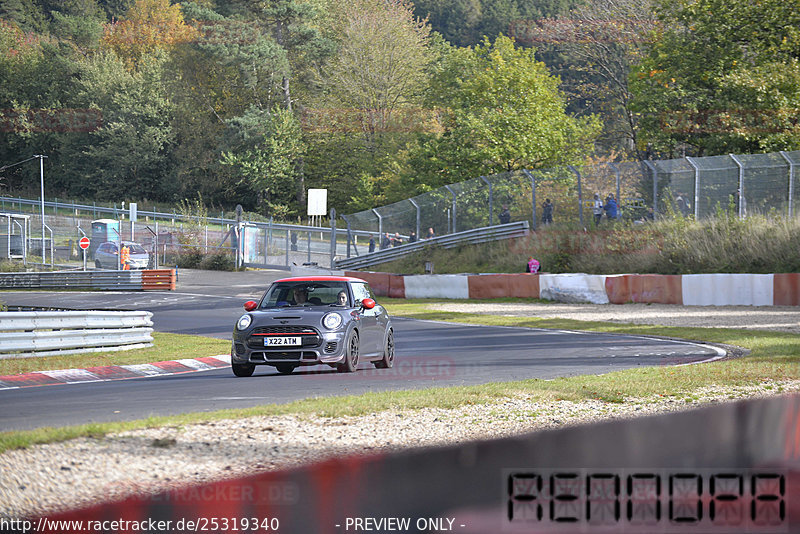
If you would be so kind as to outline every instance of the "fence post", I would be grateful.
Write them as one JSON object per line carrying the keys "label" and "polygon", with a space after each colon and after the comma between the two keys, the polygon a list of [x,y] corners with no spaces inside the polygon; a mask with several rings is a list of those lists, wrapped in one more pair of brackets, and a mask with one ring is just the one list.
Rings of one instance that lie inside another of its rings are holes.
{"label": "fence post", "polygon": [[336,212],[335,208],[331,208],[330,213],[331,237],[330,262],[330,266],[332,269],[335,268],[336,238]]}
{"label": "fence post", "polygon": [[453,198],[452,203],[452,226],[451,233],[456,233],[457,224],[456,223],[456,194],[449,185],[443,186],[450,192]]}
{"label": "fence post", "polygon": [[351,256],[350,252],[351,244],[351,226],[349,220],[346,215],[342,215],[343,220],[346,222],[347,227],[347,231],[346,235],[347,239],[347,245],[346,258],[350,258]]}
{"label": "fence post", "polygon": [[651,161],[647,160],[642,160],[643,163],[649,168],[652,173],[653,177],[653,201],[652,205],[653,209],[653,221],[657,220],[658,216],[657,205],[658,187],[657,183],[658,177],[658,172],[656,167]]}
{"label": "fence post", "polygon": [[780,155],[786,160],[789,165],[789,178],[788,201],[788,216],[791,217],[793,216],[793,202],[794,188],[795,164],[793,160],[789,158],[785,151],[779,151]]}
{"label": "fence post", "polygon": [[521,170],[525,176],[528,177],[531,182],[532,193],[531,197],[532,217],[532,223],[531,228],[535,231],[537,227],[537,220],[536,197],[536,188],[535,179],[531,172],[526,169]]}
{"label": "fence post", "polygon": [[382,217],[379,212],[374,207],[371,211],[375,214],[378,219],[378,224],[379,242],[381,242],[383,235],[383,228]]}
{"label": "fence post", "polygon": [[738,216],[741,220],[744,216],[745,205],[744,198],[744,167],[742,163],[736,155],[732,154],[728,154],[731,158],[736,164],[739,170],[739,181],[738,194],[739,196],[737,200],[738,208]]}
{"label": "fence post", "polygon": [[686,161],[692,166],[695,172],[694,197],[694,212],[695,220],[699,220],[699,165],[695,164],[691,157],[685,157]]}
{"label": "fence post", "polygon": [[616,197],[619,213],[620,219],[622,215],[622,202],[620,194],[621,194],[620,189],[620,172],[618,167],[615,163],[611,162],[607,164],[614,170],[616,179]]}
{"label": "fence post", "polygon": [[579,220],[582,227],[584,226],[583,205],[582,189],[581,176],[580,172],[573,166],[569,164],[568,168],[576,175],[577,179],[578,192],[579,212]]}
{"label": "fence post", "polygon": [[489,224],[486,226],[493,226],[493,186],[491,182],[484,176],[480,176],[481,180],[489,186]]}
{"label": "fence post", "polygon": [[420,208],[418,204],[411,198],[407,200],[409,200],[411,204],[415,207],[416,213],[416,226],[415,230],[417,238],[417,240],[421,240],[420,231],[420,225],[421,221],[420,216]]}

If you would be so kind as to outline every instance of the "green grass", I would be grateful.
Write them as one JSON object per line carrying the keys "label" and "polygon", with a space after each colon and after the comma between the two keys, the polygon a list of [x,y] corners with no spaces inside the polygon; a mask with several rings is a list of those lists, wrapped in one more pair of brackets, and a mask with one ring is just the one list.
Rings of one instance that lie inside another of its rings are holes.
{"label": "green grass", "polygon": [[230,341],[198,336],[153,332],[154,343],[153,347],[132,350],[78,354],[59,356],[7,359],[0,360],[0,375],[10,375],[37,371],[113,365],[137,364],[186,358],[213,356],[230,353]]}
{"label": "green grass", "polygon": [[[0,433],[0,451],[84,436],[98,438],[118,431],[164,426],[177,426],[212,420],[288,414],[330,417],[362,415],[392,409],[455,408],[466,405],[489,404],[505,399],[523,396],[533,401],[597,399],[608,403],[621,403],[630,398],[653,399],[668,397],[687,402],[697,398],[698,391],[709,386],[744,386],[765,382],[800,379],[800,336],[786,333],[727,329],[664,327],[555,319],[507,317],[435,311],[428,307],[437,300],[414,301],[383,299],[382,303],[396,316],[474,324],[500,325],[662,336],[733,345],[748,349],[752,352],[745,357],[727,359],[706,364],[677,367],[652,367],[619,371],[598,376],[592,375],[546,380],[536,379],[471,386],[371,393],[355,396],[313,398],[285,404],[264,405],[251,408],[150,418],[131,422],[99,424]],[[183,352],[182,357],[197,355],[196,337],[176,336],[176,346],[191,347],[190,352]],[[505,302],[536,302],[531,299],[501,299]],[[179,337],[189,338],[189,345],[183,345]]]}

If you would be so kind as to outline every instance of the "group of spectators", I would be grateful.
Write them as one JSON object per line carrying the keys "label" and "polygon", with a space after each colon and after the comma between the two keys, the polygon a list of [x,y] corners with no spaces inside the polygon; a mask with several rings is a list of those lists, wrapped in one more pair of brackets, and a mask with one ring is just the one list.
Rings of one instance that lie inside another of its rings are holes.
{"label": "group of spectators", "polygon": [[604,214],[609,221],[616,221],[620,216],[619,204],[612,194],[608,194],[604,203],[601,199],[599,193],[595,193],[592,203],[592,209],[595,227],[599,226]]}
{"label": "group of spectators", "polygon": [[[380,246],[380,250],[382,250],[401,245],[405,242],[402,237],[397,231],[392,237],[389,232],[385,232],[381,239]],[[370,235],[369,244],[369,253],[375,252],[376,246],[375,236]],[[415,231],[412,230],[409,235],[406,243],[415,243],[418,239]],[[424,239],[430,239],[435,237],[435,232],[432,227],[428,229],[428,233]]]}

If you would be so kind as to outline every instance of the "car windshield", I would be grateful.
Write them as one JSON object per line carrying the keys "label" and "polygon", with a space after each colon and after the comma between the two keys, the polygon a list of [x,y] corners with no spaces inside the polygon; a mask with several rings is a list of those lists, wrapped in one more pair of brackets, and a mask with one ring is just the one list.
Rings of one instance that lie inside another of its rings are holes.
{"label": "car windshield", "polygon": [[260,308],[269,308],[293,306],[350,306],[350,297],[346,282],[330,281],[302,281],[300,282],[279,282],[272,285],[262,299]]}
{"label": "car windshield", "polygon": [[127,243],[123,246],[128,246],[132,254],[146,254],[147,252],[140,244],[136,243]]}

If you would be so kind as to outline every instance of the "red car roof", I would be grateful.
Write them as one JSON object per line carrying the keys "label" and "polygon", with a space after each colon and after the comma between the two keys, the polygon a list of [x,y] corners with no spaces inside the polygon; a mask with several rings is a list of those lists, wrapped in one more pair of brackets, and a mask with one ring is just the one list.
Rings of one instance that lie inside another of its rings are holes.
{"label": "red car roof", "polygon": [[277,280],[274,282],[293,282],[298,281],[302,282],[323,281],[355,282],[367,282],[361,278],[342,276],[324,276],[320,275],[318,276],[310,276],[286,278]]}

